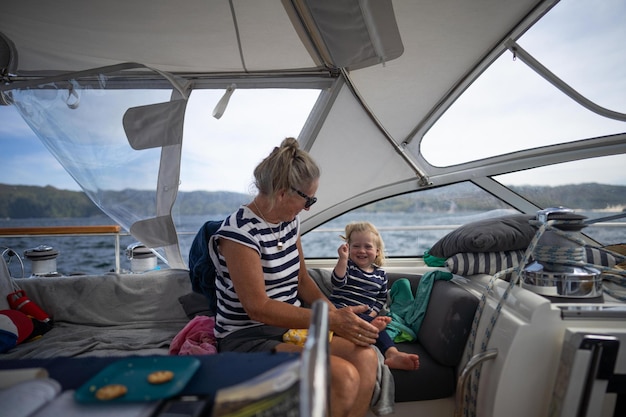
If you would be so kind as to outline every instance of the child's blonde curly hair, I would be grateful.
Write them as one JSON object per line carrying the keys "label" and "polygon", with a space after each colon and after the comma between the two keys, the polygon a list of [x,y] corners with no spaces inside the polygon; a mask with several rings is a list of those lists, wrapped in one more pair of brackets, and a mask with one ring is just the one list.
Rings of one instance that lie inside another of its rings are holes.
{"label": "child's blonde curly hair", "polygon": [[375,259],[374,264],[380,267],[384,265],[385,261],[385,256],[384,243],[380,234],[376,227],[372,223],[364,221],[359,222],[352,222],[346,225],[345,230],[345,236],[341,236],[349,245],[351,242],[351,237],[352,233],[359,232],[370,232],[374,234],[375,238],[374,240],[378,250],[378,253]]}

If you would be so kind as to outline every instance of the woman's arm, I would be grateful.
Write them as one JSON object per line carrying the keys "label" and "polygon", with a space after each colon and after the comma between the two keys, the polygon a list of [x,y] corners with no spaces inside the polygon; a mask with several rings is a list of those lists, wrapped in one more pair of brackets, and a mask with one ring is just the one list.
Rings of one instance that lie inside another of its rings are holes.
{"label": "woman's arm", "polygon": [[306,264],[304,260],[303,252],[300,238],[298,238],[297,243],[299,254],[299,258],[300,266],[298,278],[298,295],[301,300],[310,305],[315,301],[322,298],[328,305],[330,310],[335,310],[334,306],[323,293],[313,279],[309,275]]}

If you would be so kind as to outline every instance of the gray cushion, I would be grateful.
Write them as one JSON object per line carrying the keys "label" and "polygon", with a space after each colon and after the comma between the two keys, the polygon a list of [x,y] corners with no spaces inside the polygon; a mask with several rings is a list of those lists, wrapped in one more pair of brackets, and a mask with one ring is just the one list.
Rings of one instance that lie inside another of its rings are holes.
{"label": "gray cushion", "polygon": [[535,234],[536,228],[528,222],[535,216],[519,214],[515,214],[469,223],[458,228],[448,234],[435,243],[429,251],[430,255],[441,258],[448,258],[458,253],[467,252],[496,252],[526,249]]}
{"label": "gray cushion", "polygon": [[138,274],[122,274],[110,273],[94,276],[35,277],[16,280],[16,284],[22,288],[33,302],[37,304],[57,322],[64,322],[94,326],[124,325],[128,323],[167,321],[186,319],[186,315],[177,298],[192,291],[187,270],[165,269]]}
{"label": "gray cushion", "polygon": [[327,269],[309,268],[308,272],[311,277],[316,283],[325,296],[329,297],[332,291],[332,286],[331,277],[332,271]]}
{"label": "gray cushion", "polygon": [[420,343],[398,343],[396,346],[400,351],[417,354],[420,359],[420,368],[416,371],[409,371],[405,370],[391,369],[395,384],[395,401],[400,402],[430,400],[449,397],[454,394],[456,383],[456,373],[455,368],[443,365],[436,361]]}
{"label": "gray cushion", "polygon": [[[461,359],[471,327],[478,300],[467,291],[453,282],[436,280],[433,285],[430,301],[416,341],[412,342],[397,343],[396,347],[401,351],[418,354],[420,358],[420,367],[418,371],[391,370],[395,384],[395,402],[429,400],[448,397],[454,394],[456,385],[456,368]],[[324,293],[330,293],[331,270],[309,269],[309,273]],[[388,272],[389,287],[399,278],[409,278],[413,295],[420,281],[421,275]]]}
{"label": "gray cushion", "polygon": [[193,319],[195,317],[200,315],[207,316],[214,316],[214,315],[210,308],[209,304],[209,300],[202,293],[192,292],[179,297],[178,300],[185,312],[185,313],[189,319]]}
{"label": "gray cushion", "polygon": [[450,281],[435,281],[432,289],[430,301],[421,327],[416,339],[431,355],[436,361],[443,365],[454,367],[460,362],[468,336],[471,330],[474,314],[478,305],[478,299],[463,288]]}

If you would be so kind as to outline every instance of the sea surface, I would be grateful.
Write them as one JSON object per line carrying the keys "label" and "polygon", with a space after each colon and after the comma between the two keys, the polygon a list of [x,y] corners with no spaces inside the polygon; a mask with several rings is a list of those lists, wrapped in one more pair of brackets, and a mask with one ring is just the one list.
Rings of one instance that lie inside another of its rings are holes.
{"label": "sea surface", "polygon": [[[381,232],[385,245],[385,252],[388,257],[401,256],[421,256],[439,239],[459,225],[509,213],[501,212],[412,213],[349,213],[326,224],[316,230],[304,235],[302,239],[305,256],[311,258],[336,258],[338,246],[342,243],[340,236],[348,222],[358,220],[366,220],[375,224]],[[56,262],[57,272],[62,275],[90,274],[100,274],[115,270],[115,236],[29,236],[27,237],[0,237],[0,251],[8,262],[11,275],[15,277],[27,277],[32,275],[31,261],[24,258],[24,252],[42,245],[50,246],[59,252]],[[104,217],[56,219],[41,218],[33,219],[0,219],[0,227],[74,226],[79,225],[108,225],[115,224],[111,219]],[[183,258],[187,261],[189,249],[197,231],[208,218],[204,216],[187,216],[179,220],[179,241]],[[602,244],[626,243],[626,227],[621,227],[587,227],[585,232]],[[124,233],[120,237],[120,266],[123,271],[131,271],[131,263],[125,250],[130,246],[138,243],[134,237]],[[593,218],[614,213],[590,213],[588,217]],[[168,268],[164,262],[158,259],[157,268]],[[7,257],[7,248],[20,256]],[[438,225],[436,229],[426,229],[426,225]],[[224,216],[211,216],[211,219],[220,219]]]}

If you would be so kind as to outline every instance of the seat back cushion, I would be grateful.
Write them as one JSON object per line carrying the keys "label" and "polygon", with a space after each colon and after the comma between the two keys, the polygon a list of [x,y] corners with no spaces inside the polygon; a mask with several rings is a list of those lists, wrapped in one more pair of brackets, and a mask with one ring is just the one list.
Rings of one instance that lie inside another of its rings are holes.
{"label": "seat back cushion", "polygon": [[436,360],[441,364],[453,367],[460,363],[467,339],[470,333],[475,312],[478,305],[478,299],[463,288],[451,281],[435,281],[432,290],[430,299],[422,325],[416,339],[430,354]]}

